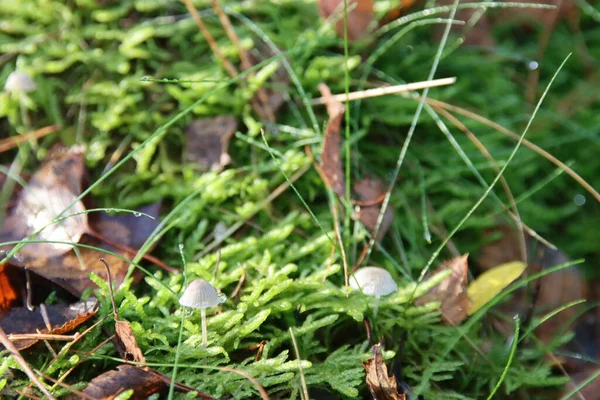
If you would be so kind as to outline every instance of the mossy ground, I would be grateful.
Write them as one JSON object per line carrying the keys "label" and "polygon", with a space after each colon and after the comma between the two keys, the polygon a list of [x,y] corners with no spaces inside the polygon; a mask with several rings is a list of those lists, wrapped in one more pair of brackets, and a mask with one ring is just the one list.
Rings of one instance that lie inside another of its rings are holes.
{"label": "mossy ground", "polygon": [[[244,86],[228,77],[180,2],[122,0],[118,2],[78,0],[71,3],[23,1],[0,4],[0,82],[17,68],[33,75],[39,87],[26,102],[34,128],[59,123],[63,128],[38,142],[1,155],[3,164],[23,156],[28,171],[34,171],[53,143],[85,144],[91,183],[99,179],[115,149],[137,150],[133,157],[92,190],[98,205],[131,209],[162,199],[168,222],[154,254],[174,266],[182,266],[180,250],[185,259],[185,277],[156,271],[135,286],[126,285],[115,293],[121,318],[131,321],[138,342],[150,364],[170,375],[177,358],[177,380],[214,395],[247,398],[258,395],[253,385],[243,377],[214,368],[228,365],[256,377],[274,398],[299,398],[301,390],[297,362],[290,338],[290,327],[298,343],[299,354],[309,390],[320,388],[336,398],[368,396],[361,361],[370,356],[362,320],[372,307],[358,294],[344,295],[339,253],[332,253],[333,221],[324,184],[314,169],[310,168],[293,184],[319,221],[317,225],[294,191],[288,189],[268,205],[263,201],[286,179],[311,163],[302,146],[309,144],[318,155],[326,116],[324,107],[307,110],[301,100],[318,96],[317,84],[324,81],[336,94],[345,91],[345,68],[349,69],[350,89],[362,87],[364,75],[369,77],[368,86],[425,80],[440,42],[432,39],[432,25],[418,26],[408,32],[371,65],[363,62],[395,32],[351,45],[347,64],[343,54],[343,42],[320,17],[313,1],[228,2],[236,29],[246,49],[266,49],[265,37],[278,47],[289,64],[286,107],[277,114],[277,125],[261,123],[249,104],[254,88],[267,84],[259,80]],[[430,244],[424,239],[422,201],[424,195],[433,206],[425,211],[429,222],[452,230],[485,190],[430,117],[423,112],[390,201],[397,215],[380,251],[374,251],[369,262],[389,269],[400,282],[401,292],[383,301],[373,322],[376,332],[385,338],[387,353],[403,371],[406,383],[427,398],[479,398],[488,395],[500,377],[508,356],[506,338],[474,319],[462,329],[442,326],[432,307],[417,308],[407,303],[414,281],[441,240],[435,233]],[[430,96],[473,111],[521,134],[535,106],[525,98],[530,61],[539,61],[540,84],[536,99],[569,52],[575,52],[557,78],[526,137],[571,166],[594,187],[600,187],[598,79],[587,69],[580,45],[584,42],[595,67],[600,55],[600,26],[595,13],[581,11],[581,33],[573,33],[563,21],[555,27],[543,59],[536,59],[540,27],[526,29],[506,21],[494,26],[495,48],[454,47],[442,57],[437,77],[458,76],[455,85],[431,90]],[[504,174],[516,198],[540,183],[541,187],[518,203],[522,220],[573,258],[587,258],[583,269],[592,276],[598,260],[596,233],[600,208],[593,198],[564,173],[550,179],[557,167],[529,149],[521,148]],[[418,103],[414,99],[390,96],[350,105],[351,182],[369,174],[389,181]],[[247,221],[223,243],[216,286],[230,295],[243,273],[247,274],[240,298],[228,300],[209,320],[209,349],[201,348],[199,315],[185,316],[178,306],[177,295],[185,279],[212,278],[218,256],[214,251],[200,257],[217,222],[228,226]],[[193,119],[231,113],[243,123],[229,146],[233,163],[224,172],[199,174],[183,162],[184,129]],[[569,338],[563,336],[547,348],[532,340],[518,350],[499,395],[537,398],[534,389],[564,382],[544,361],[544,353]],[[483,229],[507,220],[498,204],[490,196],[452,239],[460,252],[475,255],[483,243]],[[55,363],[42,346],[27,356],[32,365],[56,379],[107,337],[103,329],[96,329]],[[74,388],[81,389],[95,376],[117,365],[115,348],[109,343],[99,349],[66,379]],[[487,127],[462,118],[500,164],[507,159],[516,142]],[[15,97],[0,94],[1,137],[26,132]],[[488,183],[496,176],[492,165],[458,129],[447,123],[457,142]],[[208,26],[226,56],[238,66],[238,55],[206,2],[197,1]],[[363,228],[341,222],[349,259],[354,261],[366,237]],[[105,283],[99,280],[100,317],[112,312]],[[2,383],[13,390],[28,384],[20,374]],[[260,362],[248,347],[267,340]],[[5,353],[0,372],[17,366]],[[262,143],[261,128],[275,155],[274,159]],[[279,54],[266,54],[281,65],[285,63]],[[507,204],[505,193],[495,188],[495,194]],[[577,195],[584,195],[584,205],[573,202]],[[491,349],[485,356],[477,355],[480,347]],[[176,79],[175,83],[155,82],[161,79]],[[262,63],[263,73],[273,65]],[[443,251],[438,261],[451,256]],[[187,107],[189,111],[171,123]]]}

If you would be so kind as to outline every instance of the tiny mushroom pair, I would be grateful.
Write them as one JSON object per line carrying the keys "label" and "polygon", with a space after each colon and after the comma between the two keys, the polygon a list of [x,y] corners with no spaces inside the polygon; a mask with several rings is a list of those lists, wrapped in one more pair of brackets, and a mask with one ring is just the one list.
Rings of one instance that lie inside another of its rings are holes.
{"label": "tiny mushroom pair", "polygon": [[179,300],[180,305],[194,309],[201,309],[201,317],[202,337],[203,347],[207,348],[207,334],[206,309],[214,307],[222,303],[226,300],[226,296],[223,294],[218,292],[210,283],[203,279],[198,279],[189,283],[183,294]]}
{"label": "tiny mushroom pair", "polygon": [[376,297],[376,305],[374,311],[375,315],[377,313],[380,297],[385,296],[394,292],[399,288],[390,273],[386,270],[382,268],[369,266],[361,268],[350,277],[350,287],[357,290],[361,290],[364,295]]}

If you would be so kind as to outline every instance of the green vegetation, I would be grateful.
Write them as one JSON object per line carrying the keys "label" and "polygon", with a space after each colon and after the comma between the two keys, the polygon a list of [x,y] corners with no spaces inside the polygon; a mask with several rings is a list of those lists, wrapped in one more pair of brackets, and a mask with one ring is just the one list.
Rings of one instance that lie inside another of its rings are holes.
{"label": "green vegetation", "polygon": [[[22,119],[20,100],[8,93],[0,93],[0,130],[3,138],[58,123],[59,131],[0,155],[2,165],[19,156],[29,173],[36,170],[54,143],[85,144],[92,192],[99,207],[130,209],[161,200],[165,222],[153,255],[186,272],[176,276],[154,268],[139,284],[130,279],[114,294],[120,318],[130,321],[138,343],[151,366],[170,376],[177,358],[176,380],[217,397],[249,398],[259,396],[255,386],[243,377],[217,368],[232,367],[255,377],[273,398],[301,398],[300,364],[309,389],[322,388],[338,398],[369,397],[361,362],[372,356],[362,320],[370,315],[374,333],[385,339],[385,358],[401,369],[406,383],[428,399],[471,399],[487,397],[503,375],[497,397],[548,398],[533,388],[559,387],[567,379],[552,372],[543,355],[572,339],[569,332],[544,345],[529,334],[512,355],[510,339],[481,322],[487,307],[459,327],[442,326],[436,302],[419,308],[411,302],[442,279],[439,275],[416,286],[416,280],[446,233],[458,225],[497,175],[492,164],[459,129],[442,119],[449,133],[442,133],[434,110],[423,110],[390,199],[396,217],[379,250],[371,252],[369,264],[383,266],[398,279],[400,291],[380,301],[377,316],[372,315],[374,303],[355,291],[346,296],[341,254],[331,249],[335,238],[331,199],[303,146],[319,155],[327,114],[324,106],[307,107],[309,98],[319,96],[317,85],[324,81],[334,93],[344,93],[347,81],[351,90],[426,80],[440,43],[431,36],[438,22],[399,26],[388,33],[349,44],[346,61],[343,42],[320,16],[314,1],[266,1],[224,2],[244,47],[260,60],[253,75],[230,79],[181,3],[156,0],[45,2],[24,0],[0,3],[0,83],[16,69],[32,74],[39,88],[24,98],[32,126]],[[492,33],[497,42],[494,48],[457,47],[458,34],[451,33],[435,77],[458,77],[454,85],[429,90],[430,97],[469,109],[521,135],[544,89],[569,53],[574,53],[557,77],[525,137],[575,169],[592,187],[600,188],[600,119],[596,67],[600,54],[600,25],[595,11],[583,6],[579,35],[562,21],[554,28],[542,60],[536,57],[542,26],[524,27],[508,20],[495,23]],[[525,223],[574,259],[586,258],[581,268],[591,276],[600,259],[597,250],[598,202],[573,179],[537,153],[521,147],[504,173]],[[369,175],[389,181],[419,102],[409,96],[388,96],[355,102],[348,107],[351,151],[350,183]],[[233,162],[222,172],[199,173],[183,161],[186,127],[192,120],[222,114],[234,114],[241,123],[228,148]],[[222,313],[208,313],[208,349],[202,349],[200,315],[188,315],[178,306],[178,295],[186,281],[202,277],[230,296],[243,274],[246,279],[239,296],[220,305]],[[483,230],[509,220],[499,203],[510,204],[499,184],[451,240],[461,253],[471,253],[473,261],[485,240]],[[57,379],[108,336],[97,327],[55,362],[42,345],[25,356],[33,367]],[[120,364],[111,343],[100,348],[65,380],[81,391],[93,377]],[[459,118],[475,134],[502,168],[517,142],[474,120]],[[287,104],[277,114],[277,124],[261,122],[249,103],[260,86],[284,92]],[[346,219],[346,206],[338,207],[345,249],[351,266],[370,237],[360,223]],[[238,67],[240,58],[206,0],[195,3],[225,56]],[[0,361],[0,388],[21,389],[30,383],[23,374],[6,377],[7,368],[21,368],[5,351]],[[533,103],[525,99],[530,62],[539,62],[539,85]],[[95,276],[101,308],[96,319],[112,313],[107,283]],[[209,248],[217,223],[241,228],[229,234],[221,246]],[[286,178],[299,178],[271,203],[264,200],[280,186],[290,185]],[[267,340],[260,361],[249,347]],[[110,317],[101,325],[112,332],[115,323]],[[115,150],[124,163],[112,169]],[[300,361],[296,358],[290,334],[297,340]],[[387,40],[410,25],[393,45]],[[467,165],[455,148],[461,148],[472,165]],[[435,264],[452,256],[444,249]],[[580,194],[587,200],[581,207],[573,200]],[[430,244],[426,239],[426,223],[433,234]],[[53,393],[58,396],[70,391],[57,387]]]}

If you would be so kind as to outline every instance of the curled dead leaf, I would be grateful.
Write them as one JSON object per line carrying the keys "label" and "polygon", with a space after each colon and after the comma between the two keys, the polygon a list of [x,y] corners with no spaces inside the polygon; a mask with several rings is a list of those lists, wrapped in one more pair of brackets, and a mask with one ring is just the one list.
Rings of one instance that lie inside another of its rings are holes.
{"label": "curled dead leaf", "polygon": [[[130,264],[127,260],[133,258],[133,254],[115,247],[96,237],[84,235],[78,244],[90,247],[77,246],[77,251],[72,250],[64,254],[49,257],[43,254],[37,254],[35,258],[30,257],[25,260],[11,260],[12,264],[27,268],[37,274],[51,281],[78,297],[87,289],[97,287],[88,277],[92,272],[106,279],[106,271],[104,265],[99,260],[103,258],[110,266],[117,286],[122,283]],[[111,215],[103,213],[95,213],[90,219],[91,228],[101,237],[110,238],[111,242],[120,244],[136,250],[140,248],[159,223],[158,212],[160,205],[156,203],[139,209],[140,212],[154,216],[154,220],[142,215],[138,217],[131,214],[123,214]],[[103,251],[109,251],[124,258],[121,258]],[[138,273],[133,277],[139,277]]]}
{"label": "curled dead leaf", "polygon": [[467,294],[468,254],[467,254],[447,260],[435,270],[427,275],[425,279],[445,270],[449,269],[452,271],[450,276],[442,282],[434,287],[426,294],[416,300],[416,305],[423,305],[433,301],[437,301],[441,303],[440,309],[442,318],[445,323],[449,325],[458,325],[466,318],[470,307],[470,301]]}
{"label": "curled dead leaf", "polygon": [[222,115],[216,117],[197,120],[192,122],[186,130],[186,140],[187,144],[185,157],[186,161],[194,163],[202,171],[220,171],[232,161],[227,151],[230,139],[237,129],[237,121],[232,115]]}
{"label": "curled dead leaf", "polygon": [[[47,241],[63,242],[64,243],[31,243],[24,246],[15,257],[24,261],[37,257],[41,254],[48,256],[55,256],[63,254],[72,249],[72,245],[65,242],[77,243],[85,233],[89,230],[87,214],[82,214],[86,208],[80,200],[75,202],[82,190],[82,182],[85,173],[84,162],[84,154],[81,147],[75,147],[70,149],[60,148],[55,149],[37,172],[33,175],[24,189],[19,193],[16,204],[7,216],[0,230],[0,242],[16,241],[28,237],[37,231],[42,230],[32,239]],[[62,220],[53,223],[54,219],[60,215]]]}
{"label": "curled dead leaf", "polygon": [[[381,180],[373,178],[367,178],[354,182],[353,189],[358,195],[363,205],[356,214],[356,218],[373,234],[374,234],[381,207],[381,203],[385,194],[384,184]],[[389,205],[386,209],[378,232],[377,233],[376,240],[380,241],[388,231],[393,221],[394,215],[393,207]]]}
{"label": "curled dead leaf", "polygon": [[[47,306],[38,306],[33,312],[25,307],[18,307],[14,308],[0,316],[0,326],[8,335],[13,334],[34,334],[38,333],[60,335],[71,331],[95,315],[98,309],[98,301],[94,297],[89,299],[72,304],[55,304]],[[36,343],[39,339],[16,340],[14,343],[18,350],[21,350],[29,347]]]}
{"label": "curled dead leaf", "polygon": [[339,102],[331,99],[331,92],[325,84],[320,84],[319,88],[323,97],[326,99],[327,110],[329,115],[329,120],[326,129],[323,142],[323,149],[321,155],[321,170],[325,181],[338,196],[345,196],[346,187],[345,182],[345,178],[340,155],[340,146],[341,142],[340,129],[342,117],[345,109],[343,105]]}
{"label": "curled dead leaf", "polygon": [[402,393],[399,393],[396,380],[394,376],[388,376],[388,371],[382,356],[380,343],[373,346],[373,351],[374,357],[363,363],[366,373],[366,382],[370,392],[374,400],[406,400],[406,395]]}
{"label": "curled dead leaf", "polygon": [[[121,364],[116,369],[104,373],[93,379],[85,389],[83,393],[93,398],[103,400],[115,399],[120,394],[131,389],[133,393],[128,399],[144,400],[153,394],[168,390],[171,378],[147,367],[144,368],[126,364]],[[175,383],[174,387],[176,391],[186,393],[193,392],[196,398],[208,400],[216,400],[216,398],[208,394],[196,390],[188,386],[177,383]]]}
{"label": "curled dead leaf", "polygon": [[128,321],[118,320],[115,323],[115,334],[117,341],[119,352],[124,360],[145,363],[146,359],[138,345],[134,334],[130,324]]}

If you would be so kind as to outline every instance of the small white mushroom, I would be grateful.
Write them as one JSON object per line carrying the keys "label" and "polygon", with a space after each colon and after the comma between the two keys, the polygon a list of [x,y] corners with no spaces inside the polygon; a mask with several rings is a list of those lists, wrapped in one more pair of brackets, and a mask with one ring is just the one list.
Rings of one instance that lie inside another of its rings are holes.
{"label": "small white mushroom", "polygon": [[32,77],[28,74],[23,72],[17,71],[13,71],[8,77],[4,87],[5,91],[10,92],[18,92],[25,93],[33,91],[38,87]]}
{"label": "small white mushroom", "polygon": [[13,71],[8,77],[4,87],[5,91],[9,93],[14,93],[18,96],[22,122],[28,130],[31,125],[25,102],[25,94],[34,91],[37,87],[36,83],[30,75],[26,73],[18,71]]}
{"label": "small white mushroom", "polygon": [[218,292],[210,283],[202,279],[198,279],[189,283],[179,301],[180,305],[195,309],[201,309],[201,319],[203,347],[207,348],[206,309],[214,307],[222,303],[226,300],[226,297]]}
{"label": "small white mushroom", "polygon": [[380,297],[385,296],[394,292],[398,289],[397,285],[390,273],[386,270],[382,268],[369,266],[358,269],[350,278],[350,287],[357,290],[361,290],[364,295],[373,296],[377,298],[374,314],[378,313],[377,312]]}

